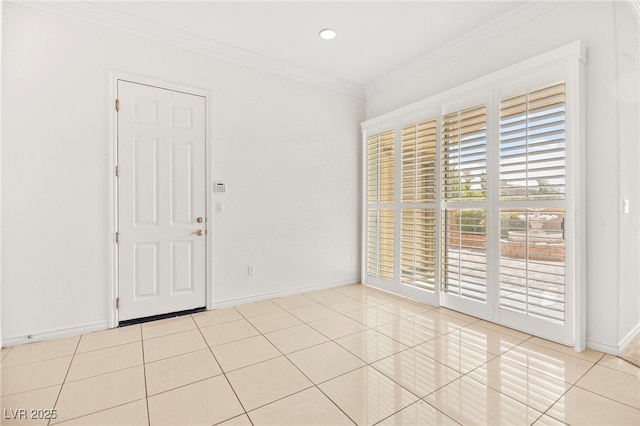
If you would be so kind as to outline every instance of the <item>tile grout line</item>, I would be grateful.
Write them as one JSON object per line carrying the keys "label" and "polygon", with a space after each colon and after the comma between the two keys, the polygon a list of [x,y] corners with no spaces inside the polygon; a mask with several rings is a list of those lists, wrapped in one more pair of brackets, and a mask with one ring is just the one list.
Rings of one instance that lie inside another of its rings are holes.
{"label": "tile grout line", "polygon": [[[375,423],[376,424],[380,423],[386,419],[391,417],[395,415],[404,410],[412,405],[417,404],[420,400],[432,407],[437,411],[449,418],[446,414],[430,404],[418,395],[405,387],[394,379],[378,369],[372,364],[374,364],[384,359],[392,357],[402,352],[410,350],[414,350],[417,345],[409,346],[377,330],[378,324],[376,323],[376,327],[372,327],[367,324],[363,324],[367,329],[363,331],[371,330],[384,336],[392,340],[405,347],[405,348],[395,353],[391,354],[387,356],[374,361],[370,362],[361,358],[343,346],[339,343],[335,341],[337,339],[331,339],[336,344],[361,360],[365,363],[365,365],[352,370],[327,380],[324,383],[345,375],[364,367],[371,367],[375,371],[382,375],[391,381],[417,398],[413,403],[401,408]],[[418,313],[405,316],[396,315],[400,318],[389,323],[397,322],[395,321],[409,320],[422,313],[428,312],[433,310],[433,309]],[[420,343],[421,344],[440,337],[446,334],[440,334],[440,335],[427,340],[427,341]],[[390,312],[383,309],[379,309],[385,312],[395,315],[395,311]],[[427,357],[431,359],[435,362],[444,365],[438,361],[432,358],[425,355]],[[369,306],[377,308],[381,305],[387,303],[383,303],[379,305]],[[393,302],[388,302],[388,304],[394,303],[396,301],[391,301]],[[379,325],[380,326],[388,324],[388,323]],[[348,337],[347,336],[343,336],[338,338]],[[438,331],[434,330],[432,331],[439,333]],[[422,354],[421,351],[417,353]],[[396,299],[399,300],[404,300],[402,299]],[[342,314],[345,316],[347,314]],[[445,386],[444,384],[441,388]]]}
{"label": "tile grout line", "polygon": [[[389,418],[394,416],[400,412],[413,405],[417,404],[421,401],[428,405],[446,417],[459,424],[456,420],[452,418],[442,411],[425,400],[426,397],[445,387],[464,376],[466,374],[454,369],[439,361],[415,349],[416,347],[435,339],[449,334],[449,332],[429,339],[416,345],[411,346],[405,345],[389,336],[386,336],[406,346],[406,348],[393,354],[387,356],[368,364],[366,364],[375,370],[399,386],[418,398],[415,402],[392,413],[388,416],[375,423],[378,424]],[[451,369],[460,374],[457,378],[437,388],[423,397],[408,389],[396,380],[377,368],[373,364],[377,363],[385,359],[393,357],[398,354],[410,350],[412,350],[418,354],[423,356],[431,360],[435,363]],[[403,317],[404,320],[419,314],[417,314]],[[434,329],[432,331],[438,333],[440,332]]]}
{"label": "tile grout line", "polygon": [[[536,422],[536,421],[545,414],[542,412],[506,394],[505,394],[498,389],[496,389],[488,384],[484,384],[475,379],[469,375],[471,373],[486,365],[490,362],[501,357],[506,353],[510,351],[521,344],[529,340],[531,337],[530,335],[529,337],[516,345],[513,346],[502,353],[498,355],[493,356],[490,360],[483,363],[465,373],[460,372],[461,374],[455,381],[459,380],[465,377],[481,385],[491,389],[499,393],[499,394],[527,407],[537,412],[541,413],[532,424]],[[453,381],[446,384],[431,392],[426,396],[423,399],[432,394],[442,389],[452,383]],[[485,350],[485,352],[489,354],[494,355],[489,352]],[[522,367],[524,367],[528,369],[527,365]],[[461,339],[460,343],[464,343]],[[437,407],[433,407],[439,411]],[[424,402],[429,403],[428,400]]]}
{"label": "tile grout line", "polygon": [[[210,352],[219,368],[227,383],[231,389],[240,405],[245,415],[249,420],[252,426],[253,426],[253,422],[249,416],[247,411],[243,403],[240,399],[235,389],[232,385],[227,375],[227,372],[225,371],[215,355],[212,348],[209,344],[202,332],[202,331],[195,320],[194,321],[196,324],[198,331],[205,342]],[[221,421],[216,424],[238,417],[243,414],[238,415]],[[240,315],[244,317],[243,314],[234,308]]]}
{"label": "tile grout line", "polygon": [[[357,426],[357,423],[340,407],[327,395],[323,392],[315,382],[310,378],[283,352],[277,347],[265,336],[261,333],[260,335],[264,338],[292,365],[307,379],[312,386],[307,387],[291,394],[277,399],[261,406],[255,408],[250,411],[254,411],[261,408],[297,394],[305,391],[314,387],[326,397],[332,403],[351,421]],[[316,331],[325,337],[330,338],[317,330]],[[303,323],[305,324],[315,330],[313,327],[312,327],[307,323]],[[254,326],[259,333],[260,331]],[[265,362],[269,360],[267,360],[260,362]],[[330,341],[334,341],[331,338]],[[256,363],[252,365],[259,364]]]}
{"label": "tile grout line", "polygon": [[[149,423],[148,402],[146,392],[146,373],[144,373],[144,350],[142,336],[141,334],[139,343],[141,344],[142,348],[141,352],[143,359],[142,363],[145,383],[145,397],[143,398],[137,399],[113,406],[114,407],[108,407],[65,420],[65,422],[95,414],[126,405],[134,402],[141,401],[144,399],[147,404],[147,418]],[[120,369],[82,378],[69,382],[65,382],[71,367],[71,363],[64,382],[65,383],[73,383],[106,375],[121,371],[132,369],[139,367],[141,365],[137,365]],[[77,353],[83,335],[81,335],[71,362],[72,364],[76,355],[81,355],[92,352],[92,351]],[[115,345],[95,350],[93,351],[101,350],[138,343],[137,341],[135,342],[131,342],[120,345]],[[60,392],[61,395],[62,388]]]}
{"label": "tile grout line", "polygon": [[142,326],[140,326],[140,331],[141,347],[143,367],[143,374],[145,389],[145,401],[147,416],[147,425],[150,426],[151,424],[151,418],[149,404],[149,396],[147,384],[146,369],[145,346],[145,342],[143,330]]}
{"label": "tile grout line", "polygon": [[134,341],[132,342],[128,342],[99,348],[77,353],[78,356],[82,356],[86,354],[90,354],[95,352],[102,351],[122,346],[133,345],[134,345],[140,342],[138,341]]}
{"label": "tile grout line", "polygon": [[[68,419],[61,423],[64,423],[69,422],[69,421],[83,418],[92,415],[108,411],[109,410],[125,406],[125,405],[132,404],[132,403],[145,400],[146,398],[142,397],[144,398],[137,399],[120,404],[116,405],[112,407],[108,407],[89,413],[84,414],[79,416]],[[57,422],[54,426],[58,424],[61,424]]]}
{"label": "tile grout line", "polygon": [[[347,413],[343,411],[341,407],[326,394],[319,386],[321,384],[326,383],[333,380],[351,373],[354,371],[367,367],[371,367],[375,371],[387,378],[411,394],[418,398],[415,402],[392,413],[388,416],[380,420],[375,424],[379,423],[405,409],[412,405],[417,403],[423,399],[418,395],[417,395],[399,383],[397,383],[394,379],[389,377],[381,371],[376,368],[373,364],[383,359],[391,357],[398,353],[406,351],[410,349],[414,349],[415,345],[412,347],[392,338],[377,330],[377,327],[388,323],[378,325],[377,322],[375,328],[369,325],[356,320],[355,321],[359,323],[366,327],[365,329],[355,333],[339,337],[335,339],[332,339],[325,335],[330,341],[334,343],[363,362],[364,362],[364,365],[353,369],[326,380],[318,384],[316,384],[307,377],[316,387],[326,397],[351,420],[357,424]],[[373,333],[379,334],[388,338],[405,347],[404,349],[375,361],[371,362],[361,358],[357,355],[352,352],[348,349],[341,345],[336,340],[356,334],[368,331],[371,330],[375,332]],[[398,316],[399,319],[391,321],[390,323],[404,319],[408,319],[409,317],[413,317],[418,314],[412,314],[405,317]],[[371,308],[376,308],[377,310],[379,306],[386,303],[375,305],[368,305],[363,310]],[[345,313],[341,313],[341,315],[348,318],[353,320],[354,319],[346,315],[351,312],[355,312],[359,310],[355,310]],[[380,309],[381,310],[392,315],[395,315],[395,313]],[[287,357],[292,364],[297,367],[291,360]],[[298,368],[303,375],[305,373]],[[315,330],[317,331],[322,334],[319,330]],[[358,299],[352,298],[356,301]],[[393,301],[388,304],[395,302]],[[283,354],[285,357],[287,355]],[[425,400],[424,402],[428,404]]]}
{"label": "tile grout line", "polygon": [[[250,411],[254,411],[258,409],[273,403],[289,397],[297,394],[314,387],[319,391],[332,403],[351,421],[356,425],[358,424],[339,406],[327,395],[325,393],[322,389],[301,370],[288,356],[277,347],[262,333],[250,321],[245,317],[247,320],[260,334],[263,337],[284,357],[312,384],[313,385],[298,391],[291,394],[275,400],[256,408],[255,408]],[[322,335],[329,340],[328,341],[336,344],[342,348],[342,346],[340,345],[328,336],[327,336],[320,331],[314,328],[307,322],[302,322]],[[358,367],[358,368],[351,370],[333,378],[329,379],[321,383],[324,383],[328,381],[349,373],[363,367]],[[340,315],[346,317],[346,315],[336,311],[337,313],[336,317]],[[335,310],[319,302],[317,303],[335,311]],[[321,344],[328,343],[324,342],[313,346],[317,346]],[[251,365],[255,365],[261,363],[259,362]],[[303,348],[301,351],[308,348]],[[264,360],[263,363],[269,360]],[[346,337],[345,335],[341,337]],[[366,366],[366,362],[364,360],[365,364]],[[245,315],[241,313],[243,316]],[[241,368],[237,369],[240,370]],[[320,321],[322,320],[317,320]],[[271,358],[274,359],[276,358]],[[244,368],[246,367],[241,367]],[[238,370],[233,370],[236,371]]]}
{"label": "tile grout line", "polygon": [[[624,402],[614,399],[610,397],[594,391],[585,388],[579,385],[579,381],[583,379],[587,374],[597,366],[600,360],[604,359],[604,353],[598,360],[598,361],[594,362],[592,366],[571,385],[570,389],[577,388],[609,400],[618,403],[639,411],[640,415],[640,408],[632,406]],[[608,368],[601,365],[599,366],[603,368]],[[561,396],[565,396],[568,391]]]}
{"label": "tile grout line", "polygon": [[[602,367],[620,373],[636,378],[640,378],[640,368],[624,360],[618,356],[613,355],[605,353],[596,364]],[[615,367],[606,365],[602,363],[607,356],[608,355],[612,357],[617,358],[632,366],[639,371],[634,374],[620,369]]]}
{"label": "tile grout line", "polygon": [[[519,401],[513,397],[504,393],[499,389],[494,388],[489,384],[484,384],[468,375],[471,373],[486,365],[496,359],[501,358],[504,354],[509,352],[519,346],[523,343],[529,341],[533,336],[529,336],[518,344],[513,346],[502,353],[494,357],[490,360],[463,374],[461,377],[466,377],[471,380],[481,385],[491,389],[497,392],[501,395],[527,407],[541,414],[532,422],[532,426],[556,403],[554,402],[543,412],[523,402]],[[530,370],[528,366],[517,363],[528,370]]]}
{"label": "tile grout line", "polygon": [[[82,335],[79,336],[76,346],[71,357],[67,371],[60,387],[60,389],[53,405],[53,409],[56,409],[56,419],[57,417],[57,406],[69,373],[79,346],[82,339]],[[46,425],[51,425],[51,421],[55,419],[49,419]]]}
{"label": "tile grout line", "polygon": [[396,415],[402,411],[414,405],[416,405],[422,402],[433,408],[436,411],[443,416],[455,423],[462,426],[462,424],[457,421],[431,404],[423,398],[418,398],[418,400],[407,406],[395,412],[373,424],[372,426],[375,426],[380,424],[386,420]]}
{"label": "tile grout line", "polygon": [[[564,422],[565,421],[557,419],[550,414],[548,414],[549,410],[554,406],[572,389],[577,386],[577,382],[583,377],[603,358],[604,354],[603,354],[598,361],[592,363],[593,365],[581,376],[573,384],[560,379],[558,379],[538,370],[532,370],[538,373],[562,382],[568,384],[568,388],[543,411],[541,411],[504,393],[488,384],[484,385],[505,396],[525,406],[541,413],[534,421],[532,424],[534,424],[546,415],[556,420]],[[508,349],[501,354],[495,357],[494,359],[500,358],[505,354],[517,348],[527,341],[532,344],[536,343],[530,341],[536,336],[530,335],[528,338]],[[521,364],[515,361],[505,360],[506,361],[512,362],[528,370],[530,369],[527,365]],[[550,348],[544,348],[560,354],[565,355],[563,352]],[[465,376],[481,367],[481,365],[465,374]],[[468,378],[478,383],[483,384],[472,377]],[[581,358],[577,358],[588,362],[592,362]]]}
{"label": "tile grout line", "polygon": [[[153,337],[145,338],[145,340],[152,340],[162,338],[169,336],[178,334],[185,333],[195,330],[198,326],[194,319],[193,321],[196,326],[195,328],[189,328],[184,330],[170,332],[165,334],[158,335]],[[180,319],[185,318],[185,316],[181,316],[179,317],[175,317],[163,319],[157,321],[169,321],[174,320],[178,318]],[[140,328],[142,333],[142,326],[146,324],[151,324],[154,322],[147,322],[149,323],[138,324],[141,326]],[[194,314],[189,314],[190,316]]]}
{"label": "tile grout line", "polygon": [[[23,363],[12,365],[4,366],[0,367],[0,368],[4,369],[8,369],[18,367],[30,365],[48,361],[50,361],[67,357],[72,356],[73,356],[73,354],[69,354],[67,355],[58,356],[54,357],[40,360]],[[29,344],[48,342],[44,340],[42,341],[30,343],[26,343],[25,345],[31,345]],[[54,340],[56,339],[52,340],[50,341],[56,341]]]}
{"label": "tile grout line", "polygon": [[[424,397],[421,397],[410,390],[405,388],[402,384],[396,381],[395,378],[389,376],[382,371],[377,369],[372,363],[368,364],[377,371],[392,381],[417,397],[419,398],[414,404],[422,401],[432,407],[438,412],[458,423],[455,419],[453,419],[424,399],[430,395],[440,390],[454,382],[466,377],[482,385],[492,389],[500,394],[541,414],[536,419],[534,422],[540,419],[557,401],[552,404],[545,412],[543,412],[520,401],[488,385],[483,384],[472,377],[469,376],[470,373],[486,365],[490,362],[500,357],[505,353],[511,350],[534,337],[530,336],[500,354],[493,354],[481,348],[477,348],[482,350],[488,354],[493,355],[491,359],[464,373],[454,369],[460,376],[453,380],[435,389]],[[411,349],[415,351],[417,346],[438,338],[445,336],[477,323],[482,320],[478,319],[478,320],[467,324],[454,330],[444,333],[439,336],[433,337],[430,339],[417,345],[409,346],[405,349],[376,361],[376,363],[380,361],[394,356],[400,353]],[[422,352],[418,351],[416,352],[430,359],[439,364],[441,364],[448,368],[451,368],[437,360]],[[382,419],[379,423],[393,416],[406,408],[405,407]],[[456,339],[462,344],[475,348],[476,346],[465,342],[461,339]],[[440,333],[438,330],[432,329],[432,331]],[[411,317],[409,316],[402,318],[405,319]],[[420,314],[410,316],[413,317]],[[597,364],[595,363],[591,368]],[[527,368],[529,367],[523,366]]]}
{"label": "tile grout line", "polygon": [[0,355],[0,367],[1,369],[1,365],[4,360],[9,354],[12,351],[13,347],[0,347],[0,351],[1,350],[7,349],[6,353],[4,355]]}

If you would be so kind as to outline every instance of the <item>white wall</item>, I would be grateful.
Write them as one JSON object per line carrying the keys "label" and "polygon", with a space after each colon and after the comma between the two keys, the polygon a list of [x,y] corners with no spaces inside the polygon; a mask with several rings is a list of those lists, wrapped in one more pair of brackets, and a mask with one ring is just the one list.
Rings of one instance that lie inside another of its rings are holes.
{"label": "white wall", "polygon": [[[219,303],[259,294],[268,294],[292,288],[330,283],[359,282],[359,168],[359,135],[357,119],[363,117],[364,107],[363,102],[310,86],[301,85],[293,93],[291,82],[245,69],[237,71],[230,85],[215,92],[224,99],[231,99],[243,106],[239,112],[226,111],[226,102],[217,103],[213,115],[224,116],[225,124],[216,133],[223,143],[217,146],[214,166],[216,179],[226,182],[228,194],[214,194],[214,202],[224,202],[226,212],[215,215],[215,296]],[[244,81],[257,79],[270,89],[267,93],[255,86],[243,85]],[[255,265],[256,276],[247,276],[248,264]]]}
{"label": "white wall", "polygon": [[619,267],[620,273],[619,302],[619,341],[625,345],[636,333],[640,332],[640,310],[637,305],[640,298],[639,262],[640,252],[639,248],[640,222],[638,212],[640,208],[640,167],[640,106],[638,100],[640,96],[640,9],[632,10],[629,4],[620,2],[615,4],[616,45],[617,60],[616,65],[618,73],[617,80],[618,117],[620,156],[620,198],[630,198],[635,208],[630,215],[622,215],[620,227],[620,250]]}
{"label": "white wall", "polygon": [[[640,250],[639,241],[640,200],[638,167],[640,134],[638,115],[638,74],[638,17],[629,2],[569,2],[455,57],[437,64],[426,65],[414,76],[367,95],[367,118],[371,118],[469,81],[518,62],[577,40],[583,40],[588,45],[588,62],[586,68],[586,99],[587,238],[587,346],[616,354],[640,325]],[[631,213],[623,216],[621,209],[623,197],[630,199]]]}
{"label": "white wall", "polygon": [[[363,100],[161,43],[10,2],[3,10],[2,91],[2,334],[5,344],[23,341],[30,334],[35,339],[105,327],[109,319],[110,269],[110,163],[109,114],[114,102],[109,96],[109,71],[113,69],[210,90],[211,97],[208,121],[213,160],[211,181],[226,181],[229,193],[211,196],[211,208],[217,200],[225,202],[225,213],[212,213],[214,251],[211,256],[214,303],[223,305],[274,294],[295,292],[314,286],[326,286],[359,281],[359,171],[360,147],[359,122],[365,118]],[[255,266],[256,276],[246,276],[249,263]]]}

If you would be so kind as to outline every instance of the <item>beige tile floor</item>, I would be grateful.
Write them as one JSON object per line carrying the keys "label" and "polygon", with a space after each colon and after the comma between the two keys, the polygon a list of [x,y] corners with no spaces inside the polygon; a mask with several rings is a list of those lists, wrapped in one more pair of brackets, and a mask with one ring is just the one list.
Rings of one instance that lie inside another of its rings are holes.
{"label": "beige tile floor", "polygon": [[[367,425],[496,424],[519,425],[640,424],[640,370],[616,357],[589,350],[579,354],[569,348],[449,310],[415,303],[360,285],[351,285],[84,335],[2,349],[0,365],[2,424],[153,425]],[[56,417],[52,419],[31,419],[31,415]]]}

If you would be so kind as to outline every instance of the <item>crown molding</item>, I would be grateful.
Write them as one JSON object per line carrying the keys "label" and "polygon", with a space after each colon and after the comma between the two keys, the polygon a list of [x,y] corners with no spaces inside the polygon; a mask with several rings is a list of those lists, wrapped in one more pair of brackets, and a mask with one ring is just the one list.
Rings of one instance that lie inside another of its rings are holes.
{"label": "crown molding", "polygon": [[[584,66],[587,62],[587,46],[585,42],[578,40],[493,72],[455,87],[443,91],[375,117],[369,119],[360,124],[363,130],[374,128],[388,129],[394,123],[404,117],[413,117],[428,111],[432,112],[428,115],[433,116],[433,111],[447,103],[464,98],[473,93],[485,92],[501,86],[506,81],[514,81],[515,76],[531,75],[553,69],[559,65],[564,69],[572,63]],[[414,123],[416,119],[411,118]]]}
{"label": "crown molding", "polygon": [[42,1],[28,1],[20,4],[86,21],[187,49],[200,53],[278,75],[330,89],[364,99],[364,87],[360,85],[280,61],[185,31],[169,27],[141,18],[110,9],[97,3],[85,1],[79,2],[58,1],[54,2]]}
{"label": "crown molding", "polygon": [[[527,3],[500,17],[483,25],[459,38],[453,40],[437,50],[400,69],[365,86],[365,97],[370,96],[416,75],[435,64],[456,56],[477,46],[484,43],[490,39],[514,28],[529,20],[544,14],[561,5],[566,4],[569,0],[561,1],[539,1]],[[640,2],[640,0],[630,0],[636,2]]]}

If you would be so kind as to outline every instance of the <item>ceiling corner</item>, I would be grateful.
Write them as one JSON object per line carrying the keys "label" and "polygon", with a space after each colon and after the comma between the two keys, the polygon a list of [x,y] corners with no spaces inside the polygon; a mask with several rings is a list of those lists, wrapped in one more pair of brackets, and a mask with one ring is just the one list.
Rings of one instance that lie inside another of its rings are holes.
{"label": "ceiling corner", "polygon": [[[461,37],[453,40],[437,50],[428,54],[408,65],[367,85],[365,89],[365,97],[371,96],[396,84],[419,74],[424,70],[448,59],[454,57],[479,45],[498,35],[510,30],[528,21],[544,14],[561,5],[569,2],[571,0],[563,0],[559,1],[545,1],[529,2],[524,4],[513,11],[483,25]],[[640,4],[640,0],[629,0],[635,2]]]}
{"label": "ceiling corner", "polygon": [[364,86],[270,58],[198,35],[170,27],[151,21],[108,8],[95,2],[55,2],[39,1],[20,3],[28,6],[78,19],[121,31],[191,50],[214,57],[249,67],[343,93],[360,98],[365,98],[365,90]]}

